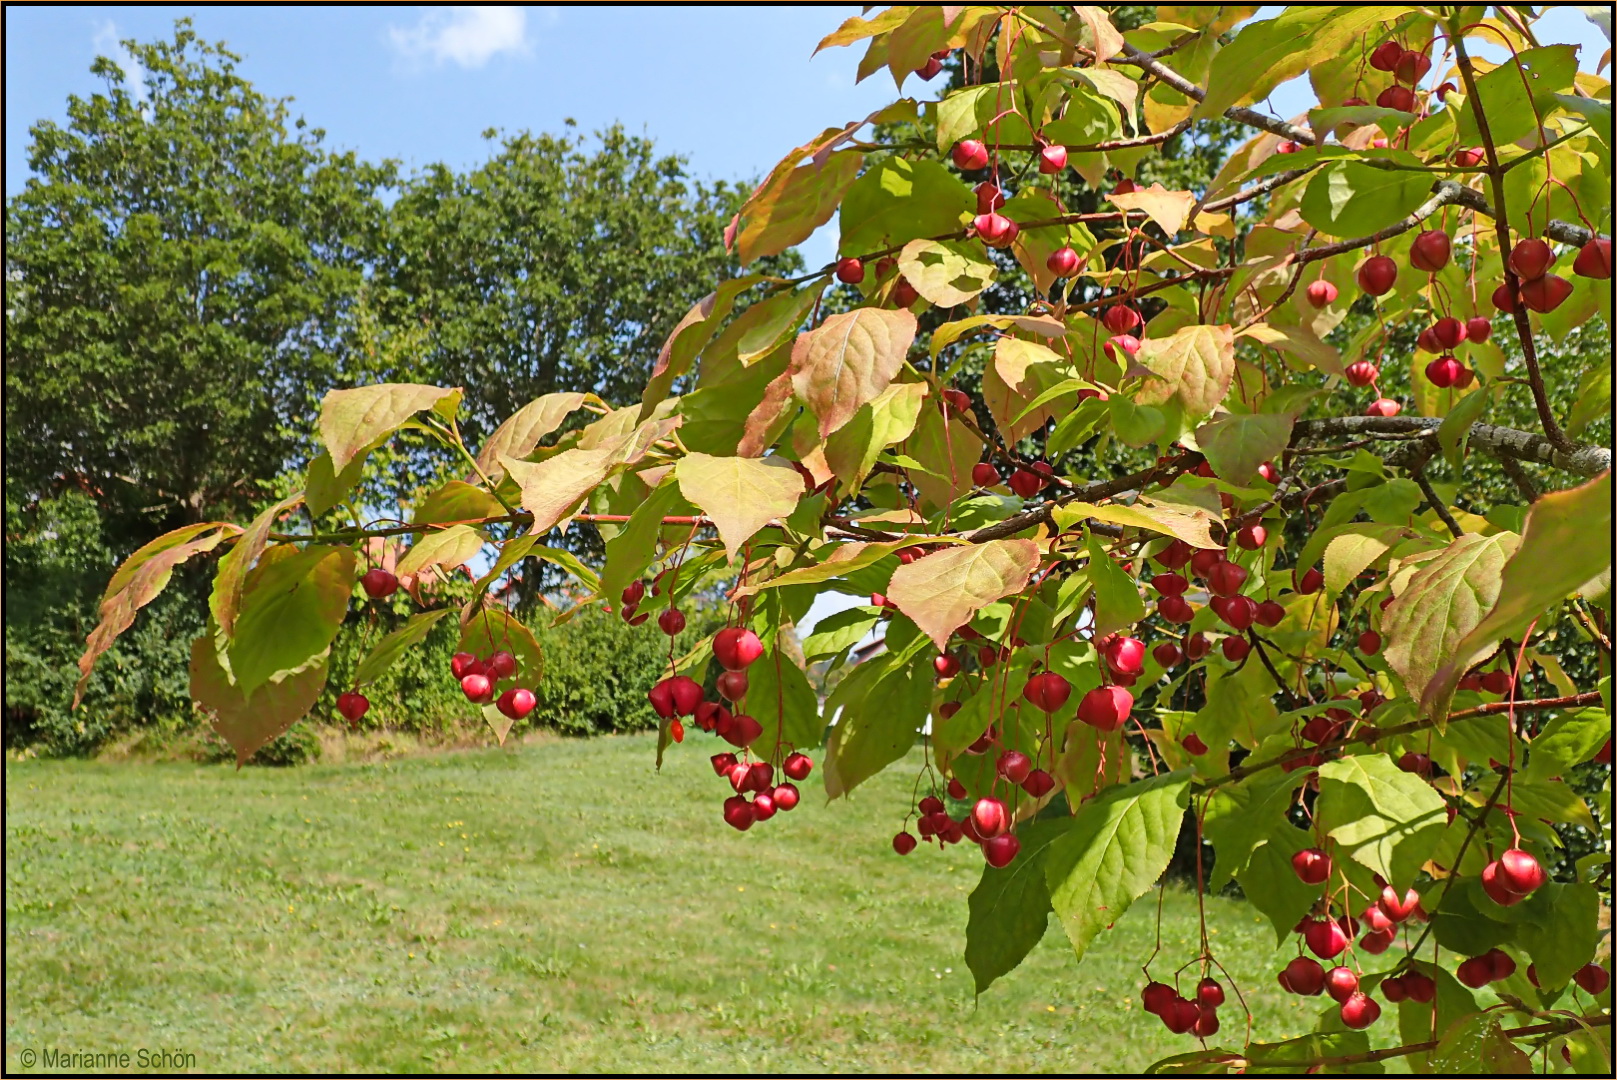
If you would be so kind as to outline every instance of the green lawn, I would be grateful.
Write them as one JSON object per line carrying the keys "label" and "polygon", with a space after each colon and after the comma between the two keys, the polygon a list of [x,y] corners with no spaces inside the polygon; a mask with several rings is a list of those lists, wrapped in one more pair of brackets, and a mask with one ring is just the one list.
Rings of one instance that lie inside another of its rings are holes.
{"label": "green lawn", "polygon": [[[140,764],[8,763],[6,767],[6,1068],[17,1072],[24,1049],[179,1049],[196,1055],[195,1071],[387,1070],[640,1071],[1136,1071],[1157,1057],[1196,1048],[1139,1011],[1140,965],[1152,948],[1155,893],[1141,900],[1079,967],[1056,925],[1026,963],[976,1001],[959,950],[981,856],[969,845],[897,858],[888,846],[914,775],[894,768],[831,807],[817,797],[742,836],[719,820],[726,785],[710,772],[706,738],[675,748],[658,776],[651,737],[619,737],[290,770]],[[1279,960],[1272,931],[1243,903],[1210,899],[1207,910],[1221,958],[1242,983],[1266,1039],[1303,1033],[1320,1005],[1283,996],[1271,978]],[[1190,956],[1195,941],[1195,897],[1172,889],[1165,899],[1163,972]],[[1238,1009],[1224,1008],[1225,1033],[1240,1041]]]}

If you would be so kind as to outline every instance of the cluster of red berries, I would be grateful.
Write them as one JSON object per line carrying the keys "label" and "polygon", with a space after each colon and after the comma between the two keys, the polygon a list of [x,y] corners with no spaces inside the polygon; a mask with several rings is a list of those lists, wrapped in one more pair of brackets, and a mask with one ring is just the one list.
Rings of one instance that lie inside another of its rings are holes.
{"label": "cluster of red berries", "polygon": [[1225,990],[1216,979],[1208,976],[1199,980],[1193,997],[1187,999],[1173,987],[1157,981],[1149,982],[1141,992],[1142,1006],[1149,1012],[1159,1017],[1171,1033],[1178,1034],[1193,1034],[1198,1038],[1205,1039],[1217,1033],[1220,1025],[1215,1010],[1226,1001]]}
{"label": "cluster of red berries", "polygon": [[[859,257],[847,257],[837,260],[834,272],[837,279],[846,284],[858,285],[864,282],[867,272],[864,262]],[[891,298],[896,308],[907,309],[913,306],[919,298],[919,293],[907,279],[900,274],[893,284]],[[878,281],[885,279],[894,272],[897,265],[896,260],[891,257],[883,257],[877,261],[874,267]]]}
{"label": "cluster of red berries", "polygon": [[712,756],[711,761],[715,774],[728,779],[735,793],[724,801],[722,813],[725,822],[739,831],[746,831],[756,822],[766,821],[777,813],[793,810],[800,802],[800,791],[792,781],[802,781],[811,773],[813,762],[801,752],[791,753],[782,764],[782,771],[789,780],[774,784],[774,769],[767,761],[742,761],[734,753],[722,752]]}
{"label": "cluster of red berries", "polygon": [[[1055,481],[1054,467],[1043,461],[1032,461],[1025,467],[1018,466],[1005,482],[1017,496],[1025,500],[1034,498]],[[992,487],[1001,483],[1004,478],[995,466],[987,462],[981,462],[972,468],[972,482],[979,487]]]}
{"label": "cluster of red berries", "polygon": [[[1012,831],[1013,813],[1003,800],[993,796],[980,797],[960,819],[951,817],[944,802],[934,794],[921,798],[915,809],[917,836],[903,829],[893,837],[892,846],[897,855],[907,855],[914,851],[921,840],[936,841],[940,847],[968,840],[979,845],[988,865],[1001,869],[1013,861],[1020,850],[1020,841]],[[1031,759],[1017,750],[1001,754],[997,764],[998,776],[1021,787],[1036,799],[1054,790],[1055,779],[1042,769],[1033,769]],[[968,793],[958,779],[950,778],[947,790],[953,799],[964,799]]]}
{"label": "cluster of red berries", "polygon": [[525,687],[513,686],[495,696],[500,682],[515,678],[518,670],[517,660],[511,652],[497,649],[486,658],[480,658],[471,653],[457,652],[451,659],[450,668],[466,698],[476,704],[494,703],[502,714],[514,720],[519,720],[531,713],[536,703],[535,695]]}

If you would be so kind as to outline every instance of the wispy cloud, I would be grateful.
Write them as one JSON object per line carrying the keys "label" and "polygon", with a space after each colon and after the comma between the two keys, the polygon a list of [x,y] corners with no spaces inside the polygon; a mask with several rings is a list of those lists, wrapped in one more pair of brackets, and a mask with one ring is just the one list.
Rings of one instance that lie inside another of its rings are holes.
{"label": "wispy cloud", "polygon": [[512,6],[469,6],[428,11],[414,28],[389,27],[391,44],[401,57],[417,64],[430,63],[436,66],[452,62],[464,68],[479,68],[501,52],[525,56],[532,49],[527,37],[527,13],[524,8]]}
{"label": "wispy cloud", "polygon": [[144,70],[120,40],[116,24],[111,21],[105,21],[98,27],[93,40],[93,48],[97,56],[104,56],[114,61],[124,72],[127,88],[136,101],[144,104],[149,98],[144,79]]}

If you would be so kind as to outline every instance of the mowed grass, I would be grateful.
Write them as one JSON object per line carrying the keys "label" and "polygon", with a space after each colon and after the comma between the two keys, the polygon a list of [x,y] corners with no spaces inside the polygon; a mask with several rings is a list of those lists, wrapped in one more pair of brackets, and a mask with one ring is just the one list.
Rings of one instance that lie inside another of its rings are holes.
{"label": "mowed grass", "polygon": [[[738,835],[719,820],[727,786],[710,772],[706,739],[675,747],[657,775],[651,737],[618,737],[286,771],[179,765],[30,762],[6,764],[6,1069],[17,1072],[23,1049],[171,1049],[195,1054],[197,1072],[326,1070],[1128,1072],[1198,1044],[1169,1033],[1139,1009],[1140,965],[1154,947],[1157,893],[1141,898],[1079,965],[1054,922],[1027,962],[976,1000],[961,953],[968,903],[982,860],[969,845],[896,857],[887,844],[906,808],[919,754],[829,807],[811,776],[801,807]],[[1206,907],[1215,947],[1248,996],[1261,1037],[1280,1038],[1310,1030],[1320,1005],[1282,995],[1271,976],[1282,960],[1270,927],[1245,903],[1211,898]],[[1171,887],[1164,898],[1162,975],[1193,956],[1196,938],[1195,896]],[[1238,1046],[1245,1028],[1234,1000],[1223,1010],[1226,1042]]]}

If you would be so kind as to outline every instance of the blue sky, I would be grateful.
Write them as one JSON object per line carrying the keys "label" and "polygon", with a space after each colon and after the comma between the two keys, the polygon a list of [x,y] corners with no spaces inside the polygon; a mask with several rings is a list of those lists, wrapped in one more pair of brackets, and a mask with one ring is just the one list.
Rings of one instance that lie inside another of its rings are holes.
{"label": "blue sky", "polygon": [[[866,115],[894,98],[894,86],[884,73],[854,84],[861,47],[831,49],[812,57],[813,44],[859,8],[806,6],[433,8],[380,6],[10,6],[5,11],[6,195],[19,192],[26,178],[27,128],[39,118],[65,119],[66,97],[103,89],[87,68],[98,53],[118,58],[120,38],[151,40],[170,35],[175,18],[189,15],[205,40],[223,40],[244,59],[239,71],[267,95],[295,97],[293,109],[327,131],[329,144],[373,159],[398,158],[410,169],[441,160],[462,169],[486,159],[485,128],[557,131],[571,117],[587,132],[621,121],[631,132],[650,134],[663,150],[684,155],[698,178],[735,180],[760,177],[786,152],[829,126]],[[1574,6],[1560,6],[1539,23],[1541,40],[1580,43],[1582,67],[1592,71],[1608,43]],[[1290,117],[1305,110],[1312,100],[1303,79],[1278,88],[1267,104],[1276,115]],[[810,266],[833,255],[832,224],[803,245]],[[856,601],[833,595],[815,617]],[[925,84],[912,79],[905,89],[923,95]]]}

